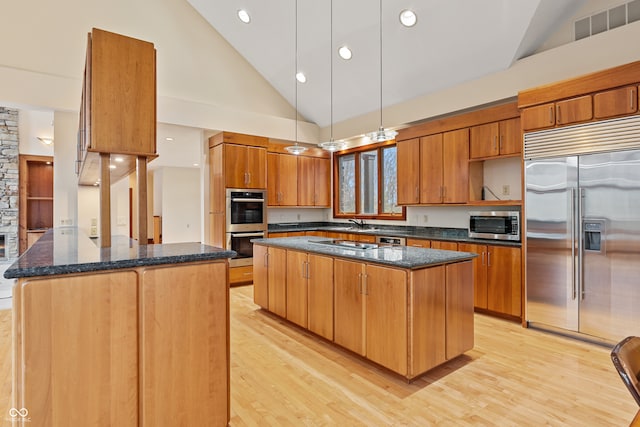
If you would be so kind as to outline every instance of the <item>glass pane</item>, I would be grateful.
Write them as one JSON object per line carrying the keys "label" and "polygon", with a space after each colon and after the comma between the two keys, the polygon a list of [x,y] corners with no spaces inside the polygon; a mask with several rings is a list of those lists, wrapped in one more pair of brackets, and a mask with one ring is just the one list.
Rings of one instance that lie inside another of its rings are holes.
{"label": "glass pane", "polygon": [[378,196],[378,162],[377,158],[378,154],[377,150],[360,153],[360,214],[377,214]]}
{"label": "glass pane", "polygon": [[402,213],[402,207],[397,205],[397,151],[395,145],[394,147],[384,148],[382,151],[382,169],[381,173],[382,177],[382,202],[383,208],[382,213],[389,214]]}
{"label": "glass pane", "polygon": [[355,213],[355,192],[356,188],[355,177],[355,154],[346,155],[340,156],[338,163],[339,163],[339,213]]}

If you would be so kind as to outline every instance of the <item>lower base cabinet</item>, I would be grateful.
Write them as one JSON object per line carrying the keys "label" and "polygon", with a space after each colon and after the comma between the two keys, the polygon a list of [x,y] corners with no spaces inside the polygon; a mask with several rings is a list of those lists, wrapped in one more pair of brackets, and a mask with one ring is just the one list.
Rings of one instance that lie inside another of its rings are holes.
{"label": "lower base cabinet", "polygon": [[[339,345],[409,379],[413,378],[473,348],[474,321],[473,316],[473,273],[471,260],[415,270],[408,270],[262,245],[254,243],[254,299],[258,305]],[[286,309],[283,315],[271,309],[272,290],[278,294],[283,286],[286,290]],[[276,251],[278,260],[285,259],[285,263],[273,262]],[[284,257],[279,251],[287,252]],[[268,262],[265,268],[265,255]]]}
{"label": "lower base cabinet", "polygon": [[28,409],[30,421],[24,425],[55,427],[70,426],[161,426],[194,425],[227,426],[229,419],[229,311],[226,261],[113,270],[101,272],[22,278],[14,285],[14,358],[13,407]]}
{"label": "lower base cabinet", "polygon": [[521,264],[521,249],[516,247],[459,243],[459,251],[477,253],[479,256],[472,261],[474,266],[474,307],[513,317],[522,317]]}

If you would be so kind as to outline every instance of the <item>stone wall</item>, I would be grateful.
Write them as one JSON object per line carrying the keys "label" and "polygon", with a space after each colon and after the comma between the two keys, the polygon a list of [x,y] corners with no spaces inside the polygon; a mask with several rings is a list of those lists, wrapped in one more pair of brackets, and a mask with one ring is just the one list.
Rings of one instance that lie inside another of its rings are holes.
{"label": "stone wall", "polygon": [[6,249],[8,259],[18,258],[18,170],[19,166],[18,161],[18,147],[19,141],[18,122],[19,118],[18,114],[18,110],[0,107],[0,233],[7,234]]}

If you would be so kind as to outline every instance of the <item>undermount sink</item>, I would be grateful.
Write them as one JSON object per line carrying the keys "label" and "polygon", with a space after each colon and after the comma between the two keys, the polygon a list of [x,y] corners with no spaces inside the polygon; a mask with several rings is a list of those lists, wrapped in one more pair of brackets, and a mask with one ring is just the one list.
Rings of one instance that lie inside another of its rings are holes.
{"label": "undermount sink", "polygon": [[313,243],[316,243],[351,249],[365,250],[372,249],[377,249],[380,245],[377,243],[361,242],[346,240],[324,240],[320,241],[313,241]]}

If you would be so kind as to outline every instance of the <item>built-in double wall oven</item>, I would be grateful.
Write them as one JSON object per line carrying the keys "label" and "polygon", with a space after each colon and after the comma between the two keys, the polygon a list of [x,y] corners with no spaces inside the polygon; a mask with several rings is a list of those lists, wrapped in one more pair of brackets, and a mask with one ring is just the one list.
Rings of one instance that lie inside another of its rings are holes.
{"label": "built-in double wall oven", "polygon": [[252,239],[264,237],[267,227],[267,223],[266,212],[267,214],[266,190],[256,189],[227,189],[226,194],[226,231],[227,243],[226,247],[236,252],[237,256],[230,260],[230,266],[242,266],[251,265],[253,261],[253,248]]}

